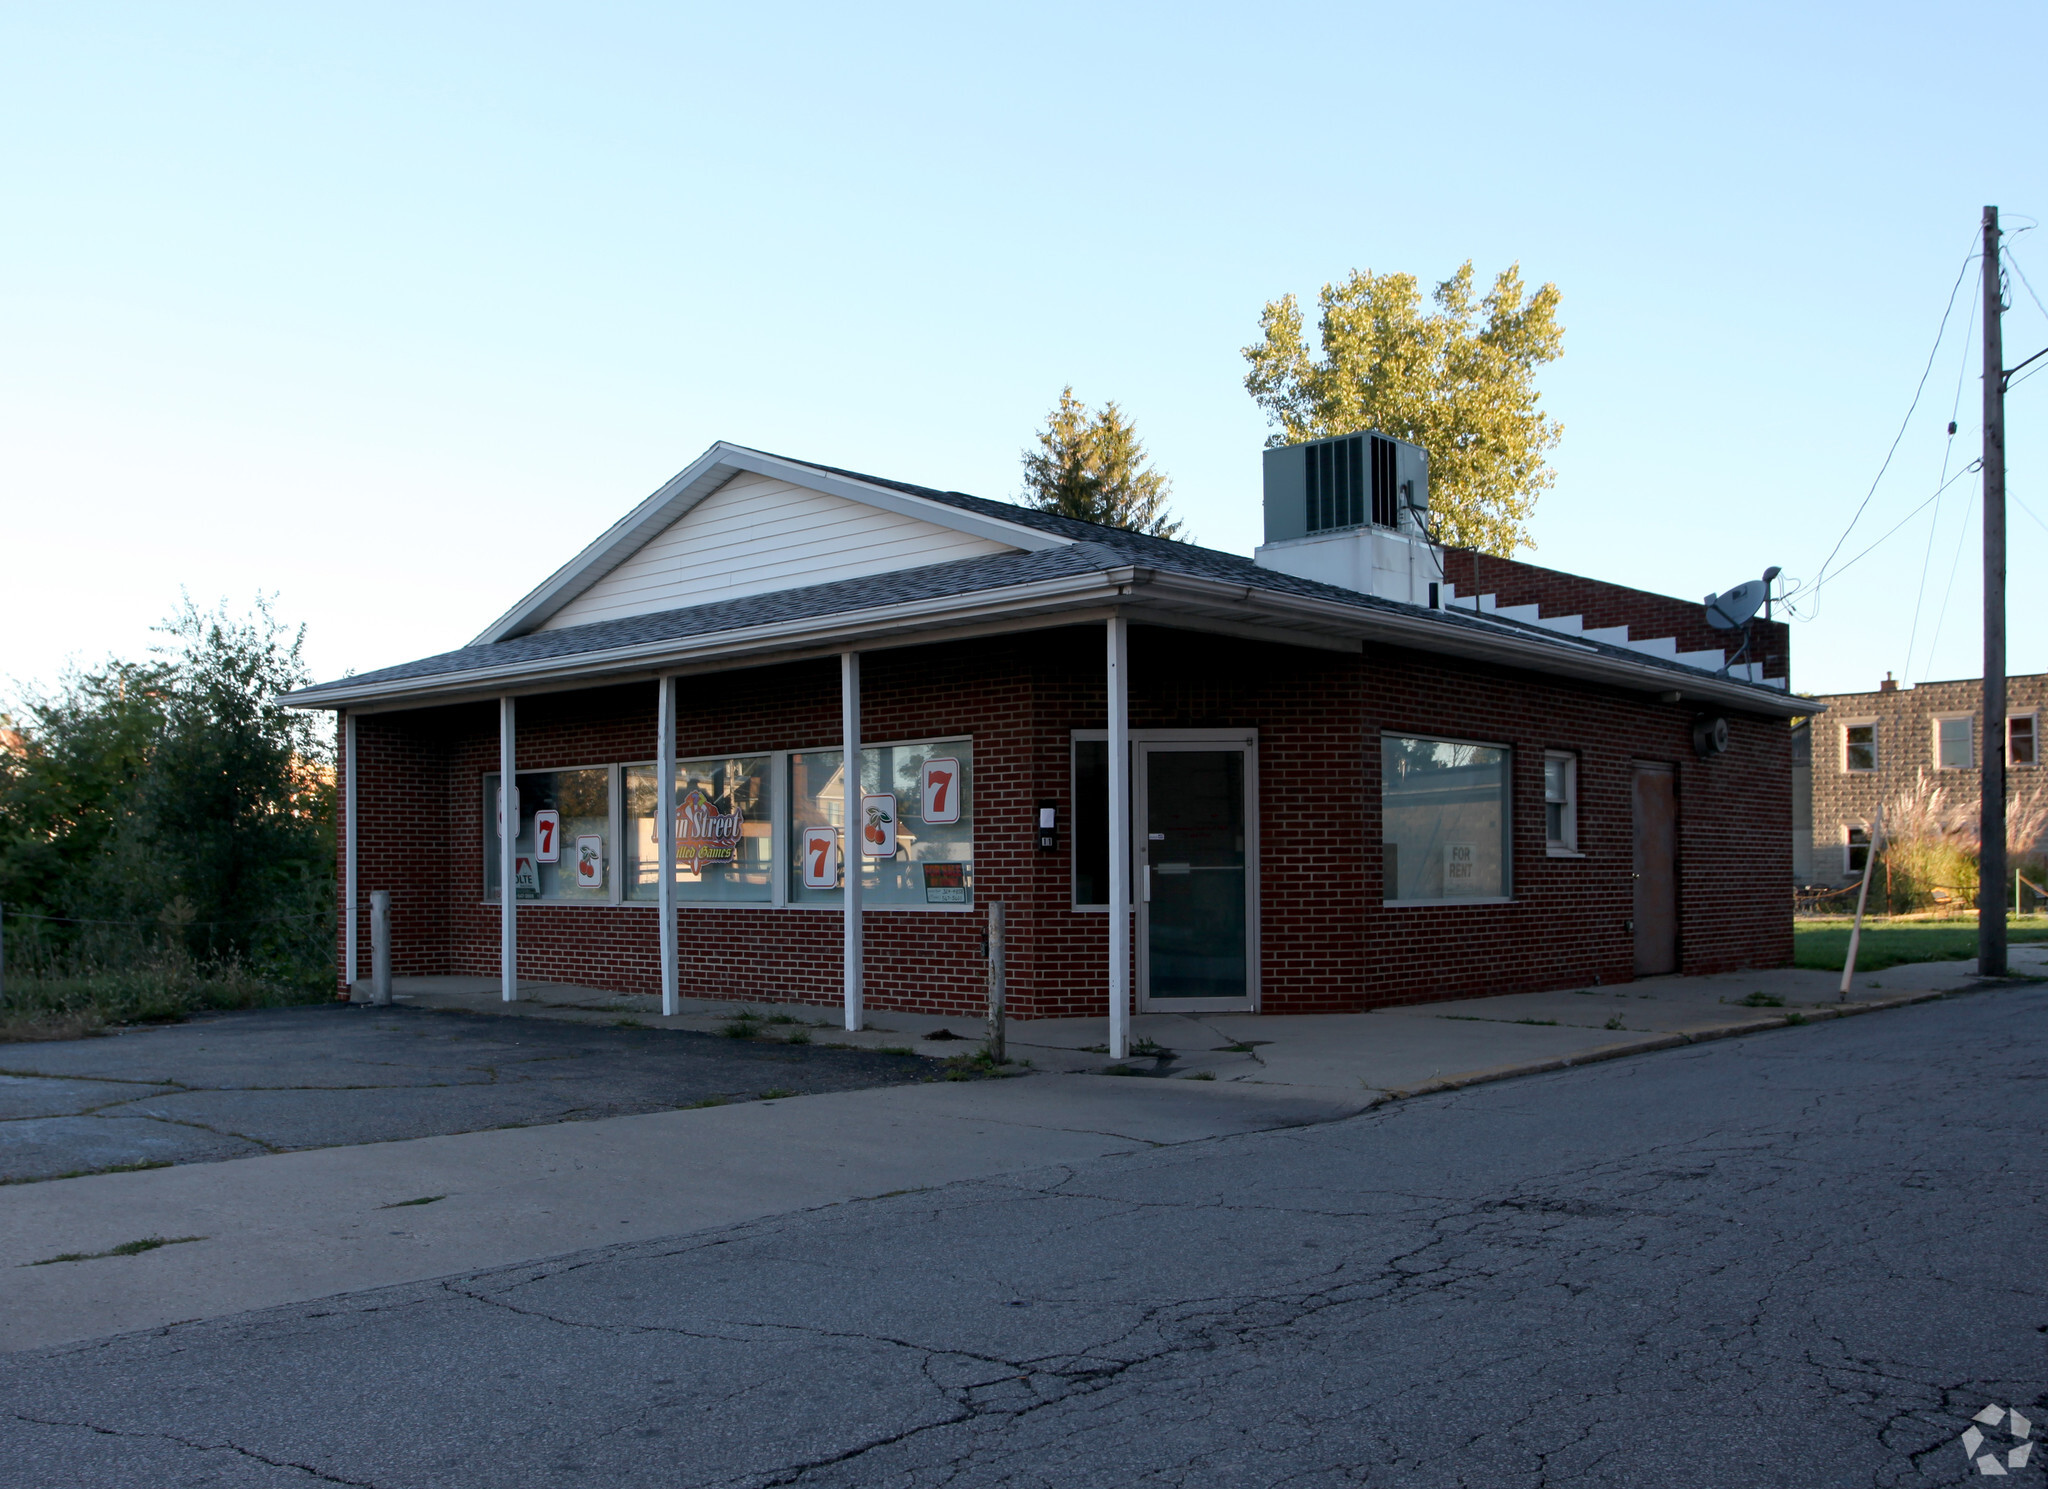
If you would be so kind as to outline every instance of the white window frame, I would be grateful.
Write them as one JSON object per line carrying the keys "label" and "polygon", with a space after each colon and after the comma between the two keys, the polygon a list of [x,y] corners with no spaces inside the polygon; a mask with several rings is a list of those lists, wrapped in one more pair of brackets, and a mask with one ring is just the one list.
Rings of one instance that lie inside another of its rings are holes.
{"label": "white window frame", "polygon": [[[1557,858],[1585,858],[1579,846],[1578,829],[1579,784],[1578,779],[1579,756],[1575,751],[1548,750],[1544,752],[1545,775],[1543,797],[1545,808],[1545,835],[1547,856]],[[1553,760],[1565,765],[1564,837],[1554,842],[1549,838],[1548,821],[1550,801],[1548,791],[1548,766]]]}
{"label": "white window frame", "polygon": [[[763,759],[768,761],[769,783],[771,853],[770,900],[764,901],[688,901],[678,894],[675,901],[678,908],[715,908],[754,910],[786,907],[787,885],[778,858],[782,842],[780,827],[786,793],[786,764],[788,751],[758,750],[713,751],[708,754],[687,754],[678,748],[673,763],[679,769],[690,761],[719,757],[738,759]],[[654,770],[659,762],[651,759],[624,761],[617,764],[614,814],[622,834],[625,821],[623,791],[626,770],[638,768]],[[614,902],[624,906],[659,910],[659,899],[641,899],[625,896],[622,877]]]}
{"label": "white window frame", "polygon": [[[1979,753],[1976,749],[1974,712],[1946,712],[1933,715],[1930,722],[1933,763],[1934,769],[1938,771],[1949,770],[1962,771],[1978,769]],[[1944,722],[1954,722],[1959,720],[1967,721],[1970,727],[1970,763],[1960,766],[1947,765],[1943,762],[1941,746],[1941,727]]]}
{"label": "white window frame", "polygon": [[[608,828],[606,869],[607,899],[532,899],[515,902],[522,911],[538,907],[579,908],[586,909],[624,904],[618,868],[621,816],[622,767],[619,763],[592,764],[534,768],[515,768],[515,786],[519,776],[604,769],[608,776]],[[479,866],[479,905],[496,911],[503,901],[488,899],[488,879],[490,868],[490,820],[480,821],[480,839],[484,861]],[[494,767],[480,771],[476,795],[478,802],[483,801],[485,783],[500,772]]]}
{"label": "white window frame", "polygon": [[[1866,822],[1842,824],[1840,832],[1844,876],[1860,877],[1863,871],[1860,867],[1854,866],[1852,860],[1853,850],[1859,846],[1864,847],[1867,853],[1870,846],[1869,839],[1870,824]],[[1865,841],[1860,844],[1853,842],[1851,833],[1859,830],[1865,834]]]}
{"label": "white window frame", "polygon": [[[2031,769],[2039,765],[2042,746],[2039,715],[2037,710],[2025,710],[2008,714],[2006,720],[2005,757],[2007,768]],[[2016,766],[2011,755],[2012,722],[2023,719],[2031,722],[2030,730],[2034,759]]]}
{"label": "white window frame", "polygon": [[[842,752],[842,741],[834,740],[812,746],[774,752],[780,777],[775,785],[778,854],[775,908],[839,915],[843,905],[836,899],[830,903],[793,901],[788,898],[789,861],[779,857],[789,846],[791,795],[788,784],[789,756]],[[966,904],[881,903],[863,898],[862,916],[899,913],[960,915],[978,913],[984,908],[977,886],[974,899]],[[860,750],[900,748],[920,744],[974,743],[976,737],[969,732],[946,735],[923,735],[890,740],[862,740]],[[979,825],[972,827],[976,845],[970,867],[980,864]],[[733,908],[769,908],[741,905]],[[974,766],[978,780],[979,761]]]}
{"label": "white window frame", "polygon": [[1499,896],[1408,899],[1381,898],[1380,907],[1388,909],[1510,905],[1516,903],[1515,853],[1517,845],[1514,822],[1516,796],[1514,776],[1518,752],[1512,743],[1458,737],[1425,731],[1383,726],[1374,737],[1374,790],[1383,792],[1384,742],[1389,737],[1496,750],[1504,753],[1502,817],[1503,821],[1502,872],[1504,894]]}
{"label": "white window frame", "polygon": [[[1839,743],[1838,767],[1841,774],[1876,774],[1880,764],[1879,720],[1875,717],[1842,719]],[[1871,745],[1872,765],[1867,769],[1852,766],[1849,762],[1850,729],[1864,727],[1871,729]]]}

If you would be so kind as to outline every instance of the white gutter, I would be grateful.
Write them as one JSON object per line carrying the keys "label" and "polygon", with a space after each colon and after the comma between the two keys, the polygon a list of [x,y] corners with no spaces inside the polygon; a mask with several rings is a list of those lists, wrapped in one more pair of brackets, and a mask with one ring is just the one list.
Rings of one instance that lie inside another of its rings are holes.
{"label": "white gutter", "polygon": [[1133,606],[1132,619],[1151,609],[1170,625],[1173,604],[1254,613],[1245,619],[1295,623],[1314,636],[1338,635],[1668,696],[1668,700],[1718,704],[1738,711],[1791,718],[1822,711],[1817,702],[1709,673],[1676,670],[1613,655],[1571,638],[1529,636],[1500,621],[1478,627],[1442,618],[1446,613],[1368,608],[1226,580],[1191,577],[1132,565],[1003,588],[560,656],[370,684],[345,680],[284,695],[292,707],[319,708],[440,703],[544,686],[619,681],[661,670],[720,662],[739,666],[786,658],[799,649],[837,650],[852,642],[871,650],[878,642],[976,621],[1023,621],[1109,603]]}

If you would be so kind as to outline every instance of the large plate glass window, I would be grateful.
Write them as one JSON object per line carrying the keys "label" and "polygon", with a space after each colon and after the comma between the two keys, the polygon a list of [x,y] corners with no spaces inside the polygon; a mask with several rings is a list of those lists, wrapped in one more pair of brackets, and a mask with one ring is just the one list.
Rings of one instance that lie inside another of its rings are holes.
{"label": "large plate glass window", "polygon": [[[769,903],[772,898],[771,756],[753,755],[678,761],[675,786],[676,898],[679,903]],[[652,902],[658,898],[659,875],[656,766],[649,764],[623,767],[625,801],[622,882],[626,900]]]}
{"label": "large plate glass window", "polygon": [[[607,902],[611,899],[610,876],[612,869],[609,767],[597,767],[552,771],[521,771],[516,774],[519,819],[515,839],[515,898],[522,901]],[[497,802],[499,777],[495,772],[484,775],[482,788],[483,851],[486,900],[495,901],[500,897],[500,833]]]}
{"label": "large plate glass window", "polygon": [[863,749],[861,767],[861,812],[852,835],[845,833],[842,752],[835,750],[795,752],[789,758],[789,816],[785,860],[790,904],[837,905],[842,890],[813,883],[818,874],[806,872],[805,835],[827,827],[837,831],[840,868],[834,880],[841,883],[849,859],[860,863],[865,907],[966,906],[973,900],[973,765],[970,739],[911,742]]}
{"label": "large plate glass window", "polygon": [[1382,790],[1384,897],[1387,902],[1436,903],[1508,898],[1509,894],[1509,790],[1511,755],[1510,749],[1424,737],[1385,735],[1383,739]]}
{"label": "large plate glass window", "polygon": [[1075,907],[1108,908],[1109,872],[1108,743],[1104,740],[1077,740],[1072,743],[1073,808],[1070,837],[1072,861],[1072,903]]}

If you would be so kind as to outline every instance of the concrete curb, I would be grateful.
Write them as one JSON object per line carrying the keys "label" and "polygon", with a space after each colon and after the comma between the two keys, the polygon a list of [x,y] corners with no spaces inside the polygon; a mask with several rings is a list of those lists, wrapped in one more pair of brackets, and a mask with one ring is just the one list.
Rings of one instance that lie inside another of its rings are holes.
{"label": "concrete curb", "polygon": [[1700,1026],[1569,1056],[1497,1066],[1435,1080],[1413,1088],[1386,1091],[1374,1106],[1529,1075],[1548,1073],[1637,1055],[1892,1009],[1990,988],[2039,983],[2041,979],[2023,978],[1983,979],[1963,988],[1911,991],[1874,999],[1794,1010],[1788,1014],[1731,1024]]}

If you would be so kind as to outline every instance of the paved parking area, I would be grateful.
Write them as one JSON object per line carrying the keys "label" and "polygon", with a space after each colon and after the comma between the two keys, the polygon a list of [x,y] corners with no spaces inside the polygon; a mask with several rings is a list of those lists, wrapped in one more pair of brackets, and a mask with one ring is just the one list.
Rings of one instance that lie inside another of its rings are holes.
{"label": "paved parking area", "polygon": [[40,1179],[131,1165],[195,1163],[272,1153],[657,1112],[724,1100],[862,1089],[930,1079],[939,1067],[915,1055],[534,1019],[507,1020],[416,1008],[313,1007],[211,1015],[175,1026],[135,1029],[111,1037],[0,1049],[0,1182]]}

